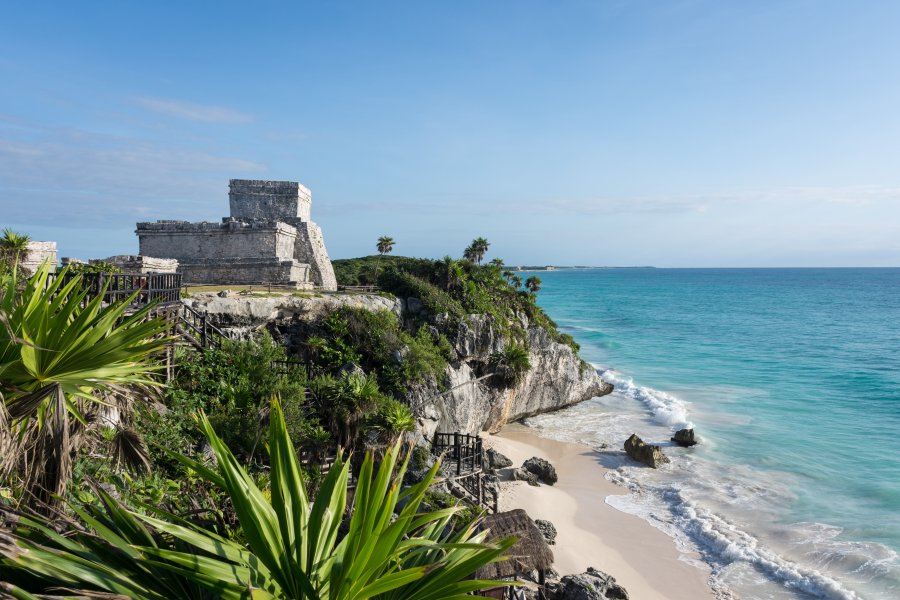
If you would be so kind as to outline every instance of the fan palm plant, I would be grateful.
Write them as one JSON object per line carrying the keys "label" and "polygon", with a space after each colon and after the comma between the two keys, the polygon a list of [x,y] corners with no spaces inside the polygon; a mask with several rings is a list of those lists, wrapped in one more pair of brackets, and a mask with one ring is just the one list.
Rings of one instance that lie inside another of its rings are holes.
{"label": "fan palm plant", "polygon": [[6,438],[13,440],[13,449],[0,455],[0,482],[15,474],[22,480],[26,498],[41,506],[51,505],[64,493],[71,474],[72,456],[88,423],[88,411],[159,384],[153,374],[160,368],[153,357],[168,341],[163,335],[169,326],[164,320],[148,317],[149,306],[130,315],[125,313],[134,297],[109,305],[103,305],[103,292],[90,299],[78,276],[67,280],[61,275],[51,280],[48,265],[44,263],[22,289],[18,291],[15,273],[0,292],[0,310],[5,316],[5,332],[0,331],[0,395],[3,407],[0,424]]}
{"label": "fan palm plant", "polygon": [[[314,502],[308,498],[299,463],[278,402],[273,401],[269,430],[271,466],[271,493],[265,494],[201,415],[200,424],[217,458],[215,471],[183,456],[179,459],[202,477],[225,490],[237,513],[246,546],[175,519],[141,515],[111,505],[130,532],[126,535],[94,518],[92,522],[101,551],[42,529],[47,541],[35,541],[27,529],[35,529],[34,523],[27,523],[26,531],[0,540],[0,565],[14,574],[24,571],[42,578],[27,591],[7,584],[7,590],[18,598],[35,598],[30,593],[54,594],[60,588],[97,598],[104,592],[142,600],[192,596],[173,595],[162,586],[200,586],[222,599],[383,600],[464,600],[467,593],[502,585],[497,582],[468,579],[479,567],[497,560],[513,542],[512,538],[497,544],[485,544],[486,532],[476,533],[471,525],[454,534],[448,526],[456,507],[420,514],[421,503],[440,466],[435,464],[420,484],[401,489],[407,461],[399,461],[399,444],[388,450],[377,469],[372,453],[365,455],[352,503],[352,516],[342,529],[348,498],[349,464],[339,458],[326,477]],[[158,539],[177,540],[183,548],[177,549],[154,542]],[[163,536],[144,536],[145,525],[135,526],[136,518]],[[119,553],[120,559],[106,564],[105,555]]]}
{"label": "fan palm plant", "polygon": [[8,227],[3,230],[3,235],[0,239],[0,262],[12,271],[15,270],[22,256],[27,253],[29,244],[31,239],[28,235],[18,233]]}

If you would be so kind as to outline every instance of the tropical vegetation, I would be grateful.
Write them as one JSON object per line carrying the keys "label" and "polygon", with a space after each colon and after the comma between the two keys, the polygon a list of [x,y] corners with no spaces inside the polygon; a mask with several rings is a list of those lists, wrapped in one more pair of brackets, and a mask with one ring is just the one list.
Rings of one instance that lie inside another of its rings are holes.
{"label": "tropical vegetation", "polygon": [[210,421],[201,415],[199,424],[215,455],[215,468],[176,454],[193,473],[224,490],[237,515],[243,541],[225,538],[170,513],[148,514],[124,505],[101,491],[103,508],[84,507],[73,510],[94,532],[75,531],[74,537],[64,537],[34,518],[21,518],[15,534],[0,540],[0,555],[7,579],[6,590],[17,598],[85,596],[98,597],[103,593],[139,599],[166,600],[173,598],[366,599],[419,600],[465,598],[467,593],[496,586],[498,582],[470,579],[479,567],[499,559],[514,540],[485,544],[485,533],[476,533],[472,524],[456,532],[448,526],[458,509],[452,507],[426,512],[419,510],[440,466],[436,463],[419,484],[402,487],[406,466],[397,443],[386,452],[376,467],[374,454],[367,452],[354,487],[350,488],[350,463],[340,457],[326,476],[315,498],[311,498],[278,400],[272,401],[268,434],[271,478],[264,490],[216,434]]}
{"label": "tropical vegetation", "polygon": [[90,299],[79,278],[52,277],[46,264],[20,288],[16,270],[0,292],[0,311],[5,331],[0,336],[0,443],[5,451],[0,456],[0,485],[18,489],[20,497],[34,506],[52,507],[65,492],[72,473],[72,456],[91,432],[100,428],[112,430],[120,461],[136,466],[144,462],[139,455],[130,461],[126,446],[143,455],[142,449],[127,422],[135,404],[160,382],[154,375],[160,368],[153,356],[165,346],[168,323],[148,316],[148,307],[126,315],[131,298],[105,307],[101,294]]}

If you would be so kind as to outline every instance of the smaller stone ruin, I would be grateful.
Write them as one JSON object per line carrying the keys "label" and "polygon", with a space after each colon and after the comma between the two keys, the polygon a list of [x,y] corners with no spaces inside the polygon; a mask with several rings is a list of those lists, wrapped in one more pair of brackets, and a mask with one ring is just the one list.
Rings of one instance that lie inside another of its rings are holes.
{"label": "smaller stone ruin", "polygon": [[104,259],[93,259],[88,262],[91,264],[108,263],[116,267],[126,274],[170,273],[176,273],[178,268],[178,260],[172,259],[158,258],[140,255],[117,255],[108,257]]}
{"label": "smaller stone ruin", "polygon": [[186,283],[237,285],[243,284],[280,285],[300,289],[321,288],[327,290],[336,290],[336,281],[320,227],[311,220],[311,192],[299,182],[232,179],[229,185],[230,216],[219,222],[193,222],[168,220],[137,223],[137,232],[141,255],[178,260],[178,272],[183,274]]}
{"label": "smaller stone ruin", "polygon": [[46,259],[50,264],[50,271],[55,273],[57,265],[57,246],[56,242],[50,241],[30,241],[27,246],[27,250],[21,258],[19,262],[19,267],[29,274],[34,273]]}

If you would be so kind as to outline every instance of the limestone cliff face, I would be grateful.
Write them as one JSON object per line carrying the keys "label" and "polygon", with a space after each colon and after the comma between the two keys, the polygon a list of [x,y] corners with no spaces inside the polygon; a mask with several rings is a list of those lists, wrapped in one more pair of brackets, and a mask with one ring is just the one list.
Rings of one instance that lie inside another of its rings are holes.
{"label": "limestone cliff face", "polygon": [[[448,335],[456,355],[447,370],[445,382],[430,381],[411,390],[408,399],[418,417],[422,432],[429,438],[434,431],[457,431],[469,433],[497,429],[504,424],[529,416],[558,409],[612,391],[612,385],[602,381],[595,370],[581,361],[569,346],[553,341],[546,330],[522,322],[528,334],[530,370],[517,385],[505,387],[488,373],[487,362],[492,353],[502,350],[507,342],[489,317],[470,314],[456,329],[456,336]],[[207,314],[214,323],[234,337],[244,338],[264,328],[290,349],[298,347],[316,322],[331,312],[345,306],[392,311],[401,319],[409,318],[412,312],[418,313],[421,305],[417,299],[392,299],[373,294],[304,297],[288,296],[260,297],[233,295],[219,297],[213,294],[200,294],[188,301],[195,309]],[[438,315],[431,318],[435,326],[447,330],[446,316]]]}
{"label": "limestone cliff face", "polygon": [[601,380],[595,369],[583,363],[569,346],[553,341],[547,331],[540,327],[527,327],[531,368],[518,385],[507,387],[498,384],[493,377],[480,378],[482,367],[491,353],[503,349],[505,342],[489,319],[481,315],[471,315],[459,327],[455,348],[458,359],[448,368],[449,384],[443,393],[436,382],[430,382],[413,390],[410,395],[411,404],[416,410],[424,434],[429,438],[434,431],[459,431],[473,434],[482,431],[493,431],[505,424],[525,417],[554,410],[612,392],[613,386]]}

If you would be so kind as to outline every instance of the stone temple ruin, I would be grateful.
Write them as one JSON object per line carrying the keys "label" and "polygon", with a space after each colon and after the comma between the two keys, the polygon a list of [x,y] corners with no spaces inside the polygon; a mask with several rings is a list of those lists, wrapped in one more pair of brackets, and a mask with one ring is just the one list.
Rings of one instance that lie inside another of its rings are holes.
{"label": "stone temple ruin", "polygon": [[320,227],[310,219],[311,205],[311,192],[299,182],[232,179],[229,185],[230,217],[223,218],[221,223],[166,220],[137,223],[137,232],[141,256],[178,260],[177,269],[187,283],[224,284],[273,284],[305,289],[317,287],[327,290],[336,290],[336,281]]}

